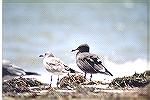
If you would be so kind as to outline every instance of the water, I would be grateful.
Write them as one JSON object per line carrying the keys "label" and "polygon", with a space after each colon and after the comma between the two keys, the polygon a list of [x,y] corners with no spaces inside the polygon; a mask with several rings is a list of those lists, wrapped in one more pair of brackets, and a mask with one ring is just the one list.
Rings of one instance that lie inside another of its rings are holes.
{"label": "water", "polygon": [[[3,59],[7,59],[11,61],[17,65],[27,70],[38,71],[43,74],[49,74],[42,66],[42,60],[38,56],[46,51],[50,51],[54,53],[56,57],[58,57],[63,60],[67,64],[75,64],[75,53],[71,53],[71,50],[79,46],[80,44],[85,43],[89,44],[91,52],[99,55],[100,56],[107,57],[109,61],[119,66],[130,62],[133,63],[139,59],[143,61],[146,68],[141,65],[144,69],[149,69],[147,61],[148,61],[148,51],[147,47],[148,43],[148,39],[147,12],[147,3],[3,3],[3,36],[2,40],[3,44],[2,48],[3,52],[2,53]],[[113,70],[118,70],[118,67],[111,69],[112,67],[108,66],[111,70],[109,71],[113,73]]]}

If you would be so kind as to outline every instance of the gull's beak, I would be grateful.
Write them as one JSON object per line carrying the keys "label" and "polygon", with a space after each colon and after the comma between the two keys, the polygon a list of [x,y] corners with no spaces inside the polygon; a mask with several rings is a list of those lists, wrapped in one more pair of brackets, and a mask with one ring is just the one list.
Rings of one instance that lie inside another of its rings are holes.
{"label": "gull's beak", "polygon": [[45,57],[42,55],[38,56],[41,57]]}
{"label": "gull's beak", "polygon": [[73,52],[77,50],[78,49],[75,49],[70,52]]}

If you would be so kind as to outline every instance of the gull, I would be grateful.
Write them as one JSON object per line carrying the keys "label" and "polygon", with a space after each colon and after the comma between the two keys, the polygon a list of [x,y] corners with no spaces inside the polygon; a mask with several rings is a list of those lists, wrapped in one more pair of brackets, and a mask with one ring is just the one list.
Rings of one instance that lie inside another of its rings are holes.
{"label": "gull", "polygon": [[22,77],[20,76],[31,75],[41,75],[35,72],[29,72],[24,70],[13,64],[8,60],[2,60],[2,76],[3,80],[9,80],[15,77],[19,76]]}
{"label": "gull", "polygon": [[[48,51],[48,53],[47,51],[44,55],[40,55],[39,57],[43,57],[44,58],[43,61],[43,65],[47,71],[55,75],[58,75],[57,83],[57,87],[58,87],[59,81],[59,75],[61,75],[65,73],[70,73],[68,72],[72,73],[76,73],[78,71],[73,70],[75,69],[69,68],[65,63],[64,65],[64,61],[63,63],[59,58],[56,58],[52,53]],[[51,85],[52,83],[52,74],[51,76]]]}
{"label": "gull", "polygon": [[76,49],[71,51],[74,52],[72,51],[77,51],[76,58],[76,63],[79,68],[85,73],[85,76],[84,76],[86,79],[86,73],[90,73],[91,74],[90,79],[91,82],[92,74],[101,73],[107,75],[113,76],[103,65],[99,57],[95,54],[90,53],[89,51],[90,47],[86,44],[82,44]]}

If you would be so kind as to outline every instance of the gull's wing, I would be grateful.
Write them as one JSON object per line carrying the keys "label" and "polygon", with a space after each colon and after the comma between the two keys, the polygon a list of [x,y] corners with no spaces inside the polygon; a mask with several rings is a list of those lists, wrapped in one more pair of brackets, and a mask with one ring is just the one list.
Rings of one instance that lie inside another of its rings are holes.
{"label": "gull's wing", "polygon": [[80,58],[78,64],[80,64],[80,66],[84,66],[84,68],[82,69],[89,70],[89,74],[90,72],[95,73],[102,73],[108,75],[113,76],[102,64],[102,62],[101,62],[99,57],[97,55],[89,53],[81,53],[80,57],[78,58]]}
{"label": "gull's wing", "polygon": [[44,66],[46,67],[46,71],[47,70],[50,72],[55,72],[53,73],[57,72],[61,72],[66,73],[65,68],[64,64],[65,65],[59,58],[53,57],[48,57],[50,58],[45,58],[44,61]]}
{"label": "gull's wing", "polygon": [[81,53],[77,55],[76,62],[79,68],[83,71],[89,73],[97,73],[98,72],[94,67],[94,63],[95,62],[89,61],[93,59],[90,59],[90,57],[89,53]]}
{"label": "gull's wing", "polygon": [[46,65],[46,70],[48,70],[50,72],[56,72],[69,73],[67,72],[74,73],[78,73],[78,72],[68,66],[69,65],[63,64],[65,63],[58,58],[54,57],[48,57],[50,58],[46,58],[45,63],[46,61],[45,67]]}
{"label": "gull's wing", "polygon": [[94,63],[94,68],[100,72],[101,73],[108,75],[113,76],[103,65],[100,59],[97,55],[93,54],[90,54],[90,58],[88,60],[89,63],[92,63],[90,62]]}
{"label": "gull's wing", "polygon": [[28,75],[41,75],[35,72],[27,72],[20,68],[12,64],[2,64],[2,76],[7,76],[5,75],[14,76]]}
{"label": "gull's wing", "polygon": [[13,65],[9,64],[11,65],[2,65],[2,72],[3,76],[7,75],[11,75],[10,76],[12,75],[13,76],[18,76],[25,75],[26,74],[24,70],[20,68],[13,67]]}

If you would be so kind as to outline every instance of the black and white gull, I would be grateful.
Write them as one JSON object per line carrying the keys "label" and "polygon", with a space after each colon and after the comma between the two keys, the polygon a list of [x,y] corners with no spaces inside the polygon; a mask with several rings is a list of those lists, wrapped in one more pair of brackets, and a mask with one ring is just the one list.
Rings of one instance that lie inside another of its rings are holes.
{"label": "black and white gull", "polygon": [[99,57],[95,54],[90,53],[89,51],[90,47],[86,44],[82,44],[76,49],[71,51],[74,52],[72,51],[77,51],[76,58],[76,63],[79,68],[85,73],[85,79],[86,77],[86,73],[90,73],[91,74],[90,78],[91,76],[90,80],[91,80],[92,76],[92,74],[101,73],[107,75],[113,76],[103,65]]}

